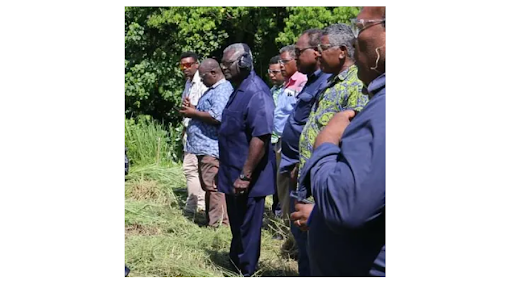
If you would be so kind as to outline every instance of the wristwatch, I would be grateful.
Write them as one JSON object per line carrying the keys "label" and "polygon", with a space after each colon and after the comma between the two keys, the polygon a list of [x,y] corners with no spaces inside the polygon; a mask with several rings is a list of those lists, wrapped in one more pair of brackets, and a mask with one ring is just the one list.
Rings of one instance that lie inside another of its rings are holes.
{"label": "wristwatch", "polygon": [[243,181],[249,181],[252,179],[248,177],[244,174],[242,172],[239,176],[239,179]]}

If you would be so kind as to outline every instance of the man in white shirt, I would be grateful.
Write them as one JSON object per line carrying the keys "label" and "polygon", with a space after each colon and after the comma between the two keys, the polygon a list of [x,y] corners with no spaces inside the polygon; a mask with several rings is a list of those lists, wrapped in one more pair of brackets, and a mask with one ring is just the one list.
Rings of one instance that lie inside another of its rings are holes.
{"label": "man in white shirt", "polygon": [[[185,207],[185,211],[192,213],[194,213],[198,210],[204,211],[205,207],[205,192],[202,190],[199,178],[198,163],[196,155],[188,153],[186,143],[187,139],[186,130],[191,119],[185,117],[183,121],[184,127],[183,143],[184,147],[184,152],[183,169],[186,179],[188,196]],[[182,95],[182,101],[184,101],[187,97],[193,106],[196,106],[200,98],[208,88],[203,84],[199,75],[198,68],[199,67],[198,56],[193,52],[184,52],[180,58],[180,68],[185,75],[186,79],[185,89]]]}

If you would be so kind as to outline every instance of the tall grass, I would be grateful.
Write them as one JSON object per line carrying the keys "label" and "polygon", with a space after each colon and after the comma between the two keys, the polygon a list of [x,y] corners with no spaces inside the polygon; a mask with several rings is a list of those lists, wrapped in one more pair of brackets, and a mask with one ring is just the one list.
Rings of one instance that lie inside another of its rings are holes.
{"label": "tall grass", "polygon": [[133,164],[138,165],[146,165],[150,164],[165,165],[173,165],[181,160],[182,152],[181,133],[182,129],[181,125],[176,127],[171,124],[167,127],[149,117],[144,116],[140,116],[135,119],[125,119],[125,144],[128,149],[128,156]]}

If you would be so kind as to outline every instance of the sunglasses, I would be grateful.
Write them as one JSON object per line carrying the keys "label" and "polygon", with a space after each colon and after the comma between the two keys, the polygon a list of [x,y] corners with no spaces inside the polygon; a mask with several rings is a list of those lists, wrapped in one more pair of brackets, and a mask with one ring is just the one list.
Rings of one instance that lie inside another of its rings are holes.
{"label": "sunglasses", "polygon": [[303,48],[304,49],[295,48],[295,56],[296,58],[300,57],[301,53],[303,53],[305,50],[310,49],[317,49],[317,47],[310,46]]}
{"label": "sunglasses", "polygon": [[183,70],[188,69],[186,68],[191,68],[192,66],[193,65],[197,63],[198,62],[194,62],[192,63],[180,63],[180,69]]}

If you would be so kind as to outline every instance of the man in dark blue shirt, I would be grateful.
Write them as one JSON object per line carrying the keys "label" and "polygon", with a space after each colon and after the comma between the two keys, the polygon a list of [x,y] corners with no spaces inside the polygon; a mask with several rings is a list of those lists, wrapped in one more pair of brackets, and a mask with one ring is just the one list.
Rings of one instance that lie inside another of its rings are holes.
{"label": "man in dark blue shirt", "polygon": [[275,157],[270,140],[273,128],[273,120],[274,104],[269,89],[262,79],[257,76],[253,70],[252,63],[252,55],[249,47],[245,44],[236,43],[229,46],[224,50],[221,67],[226,79],[230,81],[235,87],[223,112],[219,133],[219,156],[218,191],[225,193],[228,213],[232,235],[232,239],[229,256],[234,263],[244,276],[251,276],[255,272],[260,253],[262,223],[266,196],[274,194],[275,190],[275,176],[276,166]]}
{"label": "man in dark blue shirt", "polygon": [[355,45],[355,56],[358,68],[358,77],[368,88],[370,101],[356,117],[353,110],[336,113],[316,138],[313,155],[306,163],[299,182],[304,191],[311,190],[315,200],[313,211],[305,210],[306,205],[296,204],[297,211],[290,217],[297,221],[302,230],[309,230],[308,244],[312,276],[385,276],[385,7],[365,7],[353,22],[353,28],[357,39]]}
{"label": "man in dark blue shirt", "polygon": [[[298,40],[295,46],[295,54],[298,71],[307,75],[308,79],[306,84],[302,90],[297,96],[297,102],[285,125],[281,139],[282,147],[282,154],[280,166],[280,173],[278,176],[278,183],[286,184],[285,191],[279,193],[279,200],[281,201],[282,211],[293,213],[295,198],[290,196],[290,191],[294,192],[297,185],[297,171],[299,160],[299,150],[298,148],[300,136],[316,98],[316,95],[322,87],[326,84],[330,74],[323,73],[320,69],[319,57],[320,55],[317,50],[317,46],[320,42],[320,37],[323,30],[315,29],[311,29],[304,32]],[[302,232],[297,228],[291,225],[291,230],[298,245],[299,253],[299,276],[310,276],[309,262],[306,248],[307,242],[307,232]]]}

